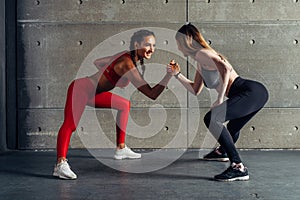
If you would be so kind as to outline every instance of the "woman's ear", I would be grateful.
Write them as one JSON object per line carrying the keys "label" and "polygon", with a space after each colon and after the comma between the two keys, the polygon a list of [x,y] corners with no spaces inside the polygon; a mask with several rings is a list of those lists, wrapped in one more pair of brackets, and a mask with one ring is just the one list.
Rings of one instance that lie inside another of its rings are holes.
{"label": "woman's ear", "polygon": [[134,42],[134,46],[136,50],[137,48],[138,50],[139,46],[138,42]]}

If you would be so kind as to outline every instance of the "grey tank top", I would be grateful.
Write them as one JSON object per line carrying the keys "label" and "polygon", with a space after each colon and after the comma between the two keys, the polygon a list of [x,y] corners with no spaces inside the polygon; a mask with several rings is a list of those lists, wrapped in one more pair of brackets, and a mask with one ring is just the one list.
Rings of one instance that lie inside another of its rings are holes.
{"label": "grey tank top", "polygon": [[220,81],[219,74],[218,70],[209,70],[202,68],[202,76],[204,84],[207,88],[214,89],[219,85]]}

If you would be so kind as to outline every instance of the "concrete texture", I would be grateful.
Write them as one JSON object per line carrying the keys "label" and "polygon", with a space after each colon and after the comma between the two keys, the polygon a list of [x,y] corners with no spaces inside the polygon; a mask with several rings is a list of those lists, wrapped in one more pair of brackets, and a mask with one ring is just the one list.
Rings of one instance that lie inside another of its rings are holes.
{"label": "concrete texture", "polygon": [[[130,146],[138,148],[205,148],[210,148],[216,143],[207,129],[202,120],[208,109],[200,109],[192,108],[187,111],[186,109],[168,109],[152,108],[149,110],[145,108],[132,108],[127,130],[128,134],[126,141]],[[298,148],[299,139],[299,113],[298,109],[280,109],[270,108],[265,109],[258,113],[256,117],[247,124],[243,129],[237,144],[239,148],[281,148]],[[63,110],[34,109],[20,112],[19,128],[20,132],[20,149],[33,149],[37,148],[44,149],[55,148],[57,131],[63,120]],[[83,116],[78,129],[73,135],[71,141],[71,148],[82,148],[92,146],[99,148],[113,147],[116,135],[115,130],[115,119],[116,113],[108,109],[103,109],[91,110],[88,107]],[[282,123],[275,123],[275,119]]]}
{"label": "concrete texture", "polygon": [[[254,150],[246,151],[241,151],[241,155],[249,170],[250,176],[250,180],[245,182],[235,182],[227,183],[214,181],[212,177],[225,169],[227,164],[224,163],[203,161],[198,159],[200,154],[204,153],[204,150],[189,150],[181,157],[173,163],[166,167],[153,172],[143,173],[129,173],[116,170],[109,167],[101,163],[86,150],[71,150],[69,153],[69,161],[73,170],[77,173],[79,179],[70,181],[68,180],[61,180],[51,176],[55,159],[55,152],[27,151],[6,152],[0,155],[0,188],[0,200],[20,199],[29,200],[41,199],[50,200],[80,200],[84,199],[89,200],[99,200],[103,199],[108,200],[114,200],[118,199],[131,200],[142,199],[149,200],[156,199],[171,200],[176,199],[227,200],[231,199],[248,200],[298,200],[300,196],[300,177],[298,167],[300,163],[299,158],[299,151],[258,151]],[[106,154],[104,150],[100,150],[100,157],[105,157],[104,159],[116,162],[121,166],[134,166],[147,159],[146,155],[140,160],[133,160],[115,161],[111,159],[112,154]]]}
{"label": "concrete texture", "polygon": [[[18,127],[18,134],[14,131],[9,134],[18,137],[18,149],[55,149],[56,135],[63,118],[63,109],[68,85],[74,78],[91,74],[96,70],[91,63],[98,56],[109,55],[121,50],[127,49],[132,31],[145,28],[155,31],[157,38],[157,51],[147,65],[145,77],[151,84],[157,83],[165,72],[163,67],[174,57],[181,65],[183,74],[189,77],[194,77],[194,62],[183,58],[174,41],[174,34],[185,21],[190,21],[197,26],[215,49],[226,56],[241,76],[261,81],[269,90],[270,98],[265,108],[242,130],[241,137],[237,144],[241,148],[300,148],[299,131],[299,111],[300,105],[299,78],[299,48],[300,36],[299,10],[300,2],[296,0],[282,1],[252,1],[247,0],[219,1],[206,0],[200,1],[190,1],[186,0],[172,1],[161,0],[147,1],[124,0],[120,1],[104,0],[55,1],[35,0],[18,0],[16,8],[18,38],[17,43],[17,91],[14,91],[18,98],[17,107],[18,117],[14,127],[11,123],[8,128]],[[213,101],[214,93],[205,89],[197,98],[188,93],[174,78],[164,93],[155,101],[149,100],[130,86],[125,89],[115,89],[113,92],[130,99],[132,107],[131,120],[128,125],[129,133],[127,141],[132,147],[147,148],[189,148],[211,148],[214,144],[201,120]],[[113,111],[97,110],[97,119],[82,124],[72,139],[71,148],[85,148],[84,140],[89,136],[99,134],[98,137],[107,139],[98,148],[110,147],[115,140]],[[97,129],[99,124],[102,131]]]}
{"label": "concrete texture", "polygon": [[[250,148],[262,149],[273,148],[286,149],[293,148],[297,149],[299,145],[299,125],[299,109],[293,108],[265,108],[258,113],[253,119],[244,126],[241,132],[240,137],[236,145],[240,148]],[[207,144],[213,144],[213,142],[208,142],[205,138],[211,136],[207,129],[202,119],[204,115],[208,109],[201,109],[200,112],[201,116],[199,117],[199,112],[195,109],[190,109],[189,115],[189,119],[199,119],[201,120],[198,124],[196,121],[190,120],[188,124],[188,135],[194,138],[192,143],[191,143],[190,147],[195,148],[209,148],[212,146],[207,146]]]}
{"label": "concrete texture", "polygon": [[25,21],[35,21],[35,20],[47,22],[73,22],[77,23],[106,22],[114,22],[118,23],[121,22],[130,23],[134,21],[139,22],[184,22],[186,15],[186,0],[181,0],[177,1],[159,0],[146,1],[146,0],[139,1],[133,0],[80,0],[76,1],[68,0],[64,1],[48,0],[18,0],[18,18]]}
{"label": "concrete texture", "polygon": [[298,0],[281,1],[281,0],[268,1],[246,0],[219,1],[210,0],[202,0],[198,1],[188,1],[189,5],[188,9],[189,17],[189,21],[220,21],[224,22],[231,21],[255,21],[259,22],[264,21],[289,20],[298,20],[300,16],[299,12],[300,4]]}
{"label": "concrete texture", "polygon": [[[187,148],[187,110],[171,109],[166,109],[152,108],[149,110],[145,108],[143,109],[132,109],[128,124],[127,131],[126,143],[133,147],[140,148]],[[56,146],[57,127],[59,127],[63,119],[56,117],[59,116],[63,117],[63,110],[50,110],[41,109],[37,110],[30,110],[30,112],[21,112],[19,123],[20,135],[20,149],[31,149],[35,147],[46,149],[52,148]],[[101,148],[111,148],[115,146],[116,137],[115,126],[116,113],[108,109],[99,109],[95,110],[87,109],[83,115],[77,130],[72,137],[70,146],[74,148],[82,148],[86,147]],[[175,127],[174,122],[179,122]]]}

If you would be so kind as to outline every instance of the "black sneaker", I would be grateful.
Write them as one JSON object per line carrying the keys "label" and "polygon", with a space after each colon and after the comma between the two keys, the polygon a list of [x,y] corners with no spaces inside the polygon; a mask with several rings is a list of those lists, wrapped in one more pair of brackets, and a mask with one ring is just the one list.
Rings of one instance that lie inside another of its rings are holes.
{"label": "black sneaker", "polygon": [[217,148],[214,149],[214,150],[203,157],[204,160],[213,161],[218,161],[225,162],[229,161],[229,159],[226,153],[222,154],[221,154],[217,152]]}
{"label": "black sneaker", "polygon": [[249,176],[248,171],[246,167],[245,166],[244,171],[242,171],[236,167],[229,166],[224,172],[220,174],[215,176],[215,180],[220,181],[245,181],[249,180]]}

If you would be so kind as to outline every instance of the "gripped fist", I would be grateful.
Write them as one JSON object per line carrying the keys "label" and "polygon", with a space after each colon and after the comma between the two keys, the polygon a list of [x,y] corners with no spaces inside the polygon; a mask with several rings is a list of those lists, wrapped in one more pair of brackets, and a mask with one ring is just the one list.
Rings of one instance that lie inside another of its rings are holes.
{"label": "gripped fist", "polygon": [[168,65],[167,68],[167,72],[171,74],[172,75],[174,75],[178,73],[179,71],[180,73],[180,68],[179,64],[175,62],[176,61],[172,59]]}

